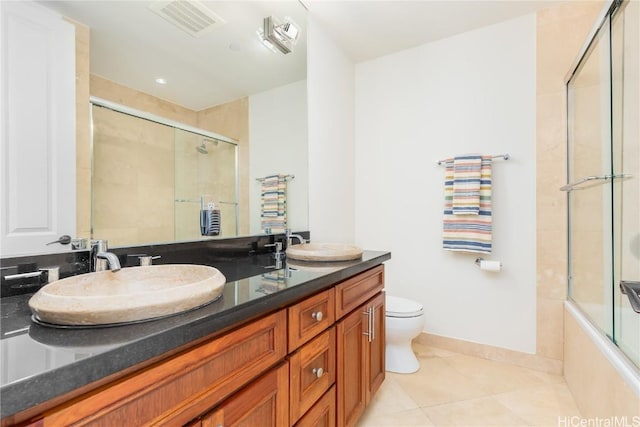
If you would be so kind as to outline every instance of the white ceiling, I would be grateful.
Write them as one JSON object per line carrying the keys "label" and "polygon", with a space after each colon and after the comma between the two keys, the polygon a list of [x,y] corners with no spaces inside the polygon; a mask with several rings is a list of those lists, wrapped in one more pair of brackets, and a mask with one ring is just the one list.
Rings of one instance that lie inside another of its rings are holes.
{"label": "white ceiling", "polygon": [[[91,72],[118,83],[175,103],[196,111],[307,78],[306,77],[306,9],[296,1],[200,1],[227,22],[200,38],[195,38],[154,13],[147,7],[156,0],[42,0],[38,2],[89,27],[91,40]],[[271,15],[279,17],[290,16],[302,29],[300,39],[293,52],[286,55],[268,50],[261,42],[255,31],[262,26],[264,17]],[[164,77],[169,83],[162,86],[154,82],[157,77]]]}
{"label": "white ceiling", "polygon": [[[227,22],[202,38],[194,38],[153,13],[147,7],[153,0],[39,0],[41,4],[90,27],[91,31],[91,72],[116,82],[197,111],[216,105],[306,78],[306,10],[299,1],[276,1],[208,0],[200,1]],[[371,59],[533,12],[559,1],[543,1],[513,0],[509,1],[459,0],[430,1],[370,0],[337,1],[325,0],[302,0],[309,12],[355,62]],[[286,55],[269,51],[259,41],[256,31],[262,24],[263,18],[270,15],[279,17],[290,16],[302,29],[302,35],[293,53]],[[164,77],[169,83],[163,86],[154,83],[157,77]]]}
{"label": "white ceiling", "polygon": [[311,0],[303,0],[310,12],[332,36],[334,39],[355,62],[360,62],[403,50],[531,13],[562,1],[520,0],[486,1],[482,0],[440,0],[405,1],[397,0],[377,1],[363,0],[341,1]]}

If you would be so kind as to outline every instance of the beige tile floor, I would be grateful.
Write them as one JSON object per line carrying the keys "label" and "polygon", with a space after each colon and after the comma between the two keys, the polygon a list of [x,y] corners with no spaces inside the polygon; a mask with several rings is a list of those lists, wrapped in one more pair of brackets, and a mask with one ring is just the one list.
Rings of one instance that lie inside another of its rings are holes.
{"label": "beige tile floor", "polygon": [[414,343],[414,349],[422,367],[414,374],[396,374],[388,372],[385,381],[358,423],[357,427],[392,426],[396,427],[421,426],[547,426],[569,425],[558,421],[562,419],[580,415],[563,377],[516,366],[465,355]]}

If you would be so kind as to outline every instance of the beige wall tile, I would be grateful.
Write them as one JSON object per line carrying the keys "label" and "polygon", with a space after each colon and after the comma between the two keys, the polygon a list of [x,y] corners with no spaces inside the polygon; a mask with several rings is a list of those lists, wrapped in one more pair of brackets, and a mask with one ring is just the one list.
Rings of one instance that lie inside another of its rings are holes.
{"label": "beige wall tile", "polygon": [[91,89],[91,95],[140,110],[151,113],[192,126],[197,126],[196,114],[194,111],[181,106],[152,96],[113,82],[96,75],[91,75],[90,79]]}
{"label": "beige wall tile", "polygon": [[238,141],[238,162],[239,188],[238,201],[240,206],[246,206],[248,209],[241,209],[239,213],[238,230],[240,235],[245,235],[249,234],[249,186],[254,184],[249,181],[249,145],[250,141],[249,134],[249,99],[246,97],[218,106],[217,106],[198,112],[197,119],[198,127],[226,135]]}
{"label": "beige wall tile", "polygon": [[468,342],[457,339],[430,334],[422,332],[418,337],[416,341],[422,345],[459,353],[479,357],[490,360],[508,363],[523,367],[534,369],[539,371],[558,375],[562,374],[562,360],[545,357],[539,354],[529,354],[477,343]]}
{"label": "beige wall tile", "polygon": [[604,4],[601,0],[590,2],[569,2],[543,9],[537,13],[536,46],[537,109],[536,149],[537,163],[537,201],[537,354],[543,360],[563,360],[563,324],[561,300],[566,296],[566,195],[558,190],[566,181],[566,116],[564,79],[593,25]]}
{"label": "beige wall tile", "polygon": [[76,172],[76,237],[89,238],[91,233],[91,187],[90,183],[91,177],[91,157],[90,150],[91,144],[89,108],[87,104],[90,91],[90,31],[88,27],[75,21],[69,20],[75,27],[76,51]]}
{"label": "beige wall tile", "polygon": [[538,325],[543,325],[546,327],[537,329],[537,354],[549,358],[563,360],[563,301],[543,298],[538,298],[537,305],[537,321]]}
{"label": "beige wall tile", "polygon": [[628,416],[630,421],[632,417],[640,417],[640,398],[621,377],[574,318],[572,314],[565,309],[564,313],[565,341],[565,377],[568,385],[583,416],[587,418],[603,418]]}

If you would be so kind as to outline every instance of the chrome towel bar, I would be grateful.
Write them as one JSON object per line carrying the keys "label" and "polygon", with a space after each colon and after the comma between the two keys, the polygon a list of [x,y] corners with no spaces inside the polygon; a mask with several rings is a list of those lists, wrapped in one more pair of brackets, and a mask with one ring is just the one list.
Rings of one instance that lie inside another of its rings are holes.
{"label": "chrome towel bar", "polygon": [[[495,155],[490,157],[493,159],[501,158],[505,160],[509,160],[510,156],[508,153],[504,153],[506,154]],[[437,165],[442,165],[444,164],[453,162],[454,158],[451,158],[447,159],[439,160],[437,163]]]}

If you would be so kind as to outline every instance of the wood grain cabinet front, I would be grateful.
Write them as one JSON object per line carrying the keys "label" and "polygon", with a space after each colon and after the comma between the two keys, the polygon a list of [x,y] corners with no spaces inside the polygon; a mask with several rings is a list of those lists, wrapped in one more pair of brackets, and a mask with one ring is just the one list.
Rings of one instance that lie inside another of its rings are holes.
{"label": "wood grain cabinet front", "polygon": [[207,342],[174,357],[137,372],[123,379],[82,397],[60,409],[44,414],[42,426],[124,426],[163,425],[174,426],[188,423],[285,358],[286,354],[286,312],[282,310]]}
{"label": "wood grain cabinet front", "polygon": [[225,334],[213,336],[177,354],[140,369],[88,393],[76,397],[35,417],[25,416],[22,421],[38,427],[59,426],[183,426],[187,427],[270,426],[326,427],[355,425],[385,378],[385,346],[384,265],[379,265],[269,315],[249,322]]}
{"label": "wood grain cabinet front", "polygon": [[314,405],[295,425],[295,427],[335,427],[336,423],[336,388],[334,384]]}
{"label": "wood grain cabinet front", "polygon": [[378,293],[375,297],[359,307],[336,324],[337,346],[337,423],[339,427],[355,425],[376,392],[384,380],[385,376],[385,362],[384,293]]}
{"label": "wood grain cabinet front", "polygon": [[354,310],[359,306],[383,290],[384,286],[384,265],[379,265],[360,274],[352,277],[338,284],[335,288],[336,314],[336,319],[339,319]]}
{"label": "wood grain cabinet front", "polygon": [[332,327],[302,347],[289,357],[291,370],[290,377],[290,417],[293,425],[304,413],[312,407],[315,403],[335,382],[336,375],[335,328]]}
{"label": "wood grain cabinet front", "polygon": [[243,389],[221,404],[208,414],[202,417],[200,427],[219,427],[262,426],[285,427],[289,426],[288,405],[288,389],[289,375],[288,364],[284,363],[266,374]]}
{"label": "wood grain cabinet front", "polygon": [[306,299],[288,308],[288,347],[289,353],[293,352],[303,344],[329,327],[335,322],[335,306],[334,289],[331,288]]}

